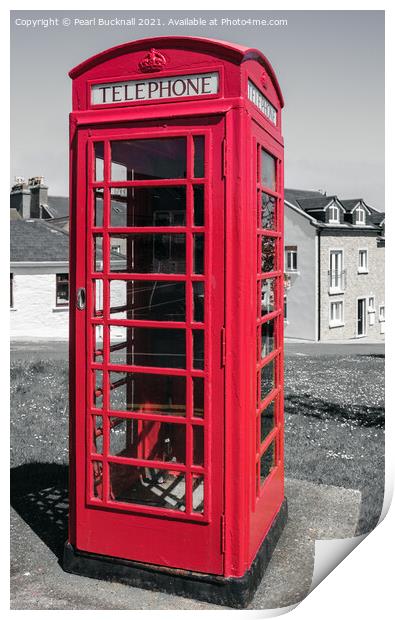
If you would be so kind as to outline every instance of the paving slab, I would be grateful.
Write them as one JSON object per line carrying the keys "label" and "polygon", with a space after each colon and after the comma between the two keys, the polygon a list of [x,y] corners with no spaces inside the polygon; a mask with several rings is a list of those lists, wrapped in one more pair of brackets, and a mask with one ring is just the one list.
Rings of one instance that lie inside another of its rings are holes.
{"label": "paving slab", "polygon": [[314,483],[292,479],[285,479],[285,490],[288,502],[289,516],[288,521],[263,579],[250,606],[251,609],[267,609],[290,606],[304,599],[309,591],[314,570],[315,540],[350,538],[354,536],[359,517],[361,498],[360,491],[333,486],[319,485]]}
{"label": "paving slab", "polygon": [[[11,609],[102,609],[157,610],[164,609],[193,610],[226,609],[211,604],[118,584],[95,580],[65,573],[61,568],[57,556],[29,526],[16,511],[12,509],[11,518]],[[289,519],[263,579],[249,609],[271,609],[293,605],[303,599],[309,591],[313,573],[315,539],[349,538],[354,536],[360,511],[361,495],[359,491],[324,485],[293,479],[286,479],[286,492],[289,508]],[[60,519],[61,512],[55,502],[48,510],[52,510],[54,519]]]}

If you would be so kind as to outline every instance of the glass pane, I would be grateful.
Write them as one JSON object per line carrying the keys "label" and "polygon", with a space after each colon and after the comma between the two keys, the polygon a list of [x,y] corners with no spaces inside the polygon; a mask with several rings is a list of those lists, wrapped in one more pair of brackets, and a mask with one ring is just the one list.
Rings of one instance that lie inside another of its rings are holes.
{"label": "glass pane", "polygon": [[97,279],[93,281],[94,312],[95,316],[103,316],[103,280]]}
{"label": "glass pane", "polygon": [[260,480],[261,486],[265,480],[275,466],[275,442],[273,441],[262,456],[260,462]]}
{"label": "glass pane", "polygon": [[204,282],[192,282],[193,290],[193,320],[197,322],[204,322]]}
{"label": "glass pane", "polygon": [[275,360],[273,360],[267,364],[262,368],[260,372],[261,376],[260,383],[260,394],[261,400],[264,400],[275,386]]}
{"label": "glass pane", "polygon": [[102,416],[92,416],[92,451],[97,454],[103,454],[103,421]]}
{"label": "glass pane", "polygon": [[274,337],[275,322],[273,319],[262,324],[261,329],[261,358],[263,358],[275,349]]}
{"label": "glass pane", "polygon": [[126,358],[127,364],[137,366],[143,366],[175,368],[185,368],[185,331],[182,329],[169,329],[141,327],[127,327],[123,329],[124,338],[127,344],[126,353]]}
{"label": "glass pane", "polygon": [[261,191],[261,218],[260,227],[266,229],[276,229],[276,199],[273,197]]}
{"label": "glass pane", "polygon": [[111,372],[111,379],[112,385],[119,385],[110,391],[110,409],[120,411],[133,411],[141,414],[150,413],[165,415],[186,416],[186,377],[150,374],[134,373]]}
{"label": "glass pane", "polygon": [[275,401],[272,401],[262,412],[260,415],[261,421],[261,425],[260,442],[262,443],[264,440],[273,429],[275,424]]}
{"label": "glass pane", "polygon": [[204,466],[204,426],[193,426],[193,464],[198,465]]}
{"label": "glass pane", "polygon": [[275,310],[275,290],[276,278],[267,278],[262,280],[260,285],[261,289],[261,315],[263,316]]}
{"label": "glass pane", "polygon": [[193,330],[193,368],[198,369],[204,369],[204,330]]}
{"label": "glass pane", "polygon": [[265,151],[266,150],[261,149],[261,184],[266,187],[272,190],[276,190],[276,161],[274,157]]}
{"label": "glass pane", "polygon": [[200,513],[204,512],[204,477],[200,475],[197,475],[192,478],[193,482],[192,507],[193,512]]}
{"label": "glass pane", "polygon": [[100,363],[101,360],[96,358],[103,358],[103,325],[93,325],[93,361]]}
{"label": "glass pane", "polygon": [[177,226],[186,226],[186,187],[155,187],[111,188],[111,209],[110,226],[115,227]]}
{"label": "glass pane", "polygon": [[100,409],[103,407],[103,371],[99,370],[93,370],[93,407]]}
{"label": "glass pane", "polygon": [[100,227],[103,226],[103,199],[104,189],[94,189],[94,226]]}
{"label": "glass pane", "polygon": [[94,249],[94,260],[93,271],[98,272],[103,272],[103,235],[93,235]]}
{"label": "glass pane", "polygon": [[194,226],[204,226],[204,185],[196,185],[193,187],[194,205]]}
{"label": "glass pane", "polygon": [[204,379],[200,377],[193,377],[193,417],[204,418]]}
{"label": "glass pane", "polygon": [[110,272],[127,273],[185,273],[185,259],[186,255],[185,234],[171,233],[173,234],[126,234],[110,235],[111,244],[121,244],[121,251],[120,255],[112,254],[110,268]]}
{"label": "glass pane", "polygon": [[194,263],[193,272],[196,274],[204,274],[204,234],[193,234],[194,240]]}
{"label": "glass pane", "polygon": [[197,178],[204,177],[204,144],[205,140],[204,136],[194,136],[193,140],[194,144],[194,177]]}
{"label": "glass pane", "polygon": [[185,322],[185,282],[133,280],[110,280],[110,313],[116,318],[125,318],[133,320],[176,321]]}
{"label": "glass pane", "polygon": [[92,477],[93,497],[99,499],[103,499],[103,495],[102,472],[102,463],[98,461],[92,461]]}
{"label": "glass pane", "polygon": [[[127,301],[130,298],[127,293],[128,292],[129,282],[121,280],[110,280],[110,312],[111,318],[124,320],[128,318],[128,314],[127,312],[128,308]],[[131,315],[129,318],[133,318]]]}
{"label": "glass pane", "polygon": [[111,501],[153,506],[167,509],[185,511],[185,475],[177,472],[170,472],[162,469],[146,468],[130,466],[117,463],[110,463],[110,481]]}
{"label": "glass pane", "polygon": [[158,139],[146,139],[123,141],[111,141],[111,178],[116,181],[131,180],[170,179],[186,178],[186,138],[162,138]]}
{"label": "glass pane", "polygon": [[186,429],[184,424],[177,424],[148,420],[134,420],[117,417],[110,417],[110,455],[117,456],[167,462],[185,463],[186,437]]}
{"label": "glass pane", "polygon": [[276,251],[276,239],[272,237],[261,236],[261,252],[262,250],[261,259],[261,269],[262,273],[270,272],[276,270],[276,263],[275,259]]}
{"label": "glass pane", "polygon": [[94,142],[95,165],[95,181],[103,181],[104,177],[104,142]]}

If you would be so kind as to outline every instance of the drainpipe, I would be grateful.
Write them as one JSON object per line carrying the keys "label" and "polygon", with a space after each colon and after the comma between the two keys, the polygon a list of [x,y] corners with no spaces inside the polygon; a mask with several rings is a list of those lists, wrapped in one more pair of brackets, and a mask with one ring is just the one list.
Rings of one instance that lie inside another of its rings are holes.
{"label": "drainpipe", "polygon": [[317,301],[317,314],[318,312],[317,321],[317,340],[320,341],[321,337],[321,232],[320,228],[317,228],[317,255],[318,253],[317,259],[318,267],[317,288],[317,292],[318,296]]}

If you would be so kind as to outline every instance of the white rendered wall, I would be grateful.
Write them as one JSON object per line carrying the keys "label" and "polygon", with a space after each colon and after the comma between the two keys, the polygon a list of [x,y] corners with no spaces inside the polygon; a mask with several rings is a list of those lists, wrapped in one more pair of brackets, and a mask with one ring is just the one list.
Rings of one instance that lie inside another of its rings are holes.
{"label": "white rendered wall", "polygon": [[68,339],[68,328],[69,316],[68,307],[56,307],[56,273],[36,273],[22,274],[14,272],[13,301],[14,306],[10,311],[10,325],[11,339],[51,338],[60,339]]}
{"label": "white rendered wall", "polygon": [[[14,307],[10,309],[10,329],[11,339],[27,340],[34,339],[48,339],[67,340],[69,336],[69,311],[67,306],[56,306],[56,273],[68,273],[68,264],[57,267],[29,267],[11,266],[11,273],[13,273],[13,302]],[[114,282],[112,287],[111,304],[117,306],[126,304],[126,290],[124,282]],[[124,329],[115,327],[111,330],[114,341],[124,337]],[[119,312],[112,317],[118,319],[126,318],[126,313]],[[102,287],[98,286],[98,297],[102,297]],[[99,328],[97,336],[102,336]]]}

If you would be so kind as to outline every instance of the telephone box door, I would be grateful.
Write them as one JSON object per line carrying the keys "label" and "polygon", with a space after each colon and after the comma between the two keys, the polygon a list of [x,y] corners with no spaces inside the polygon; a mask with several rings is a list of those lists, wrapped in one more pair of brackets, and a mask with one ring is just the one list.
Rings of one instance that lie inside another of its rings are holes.
{"label": "telephone box door", "polygon": [[224,374],[221,355],[224,318],[224,204],[222,169],[223,118],[212,117],[193,122],[137,123],[77,131],[77,197],[74,228],[77,266],[76,348],[77,403],[75,440],[76,462],[76,548],[115,557],[216,574],[223,573],[221,534],[223,503]]}

